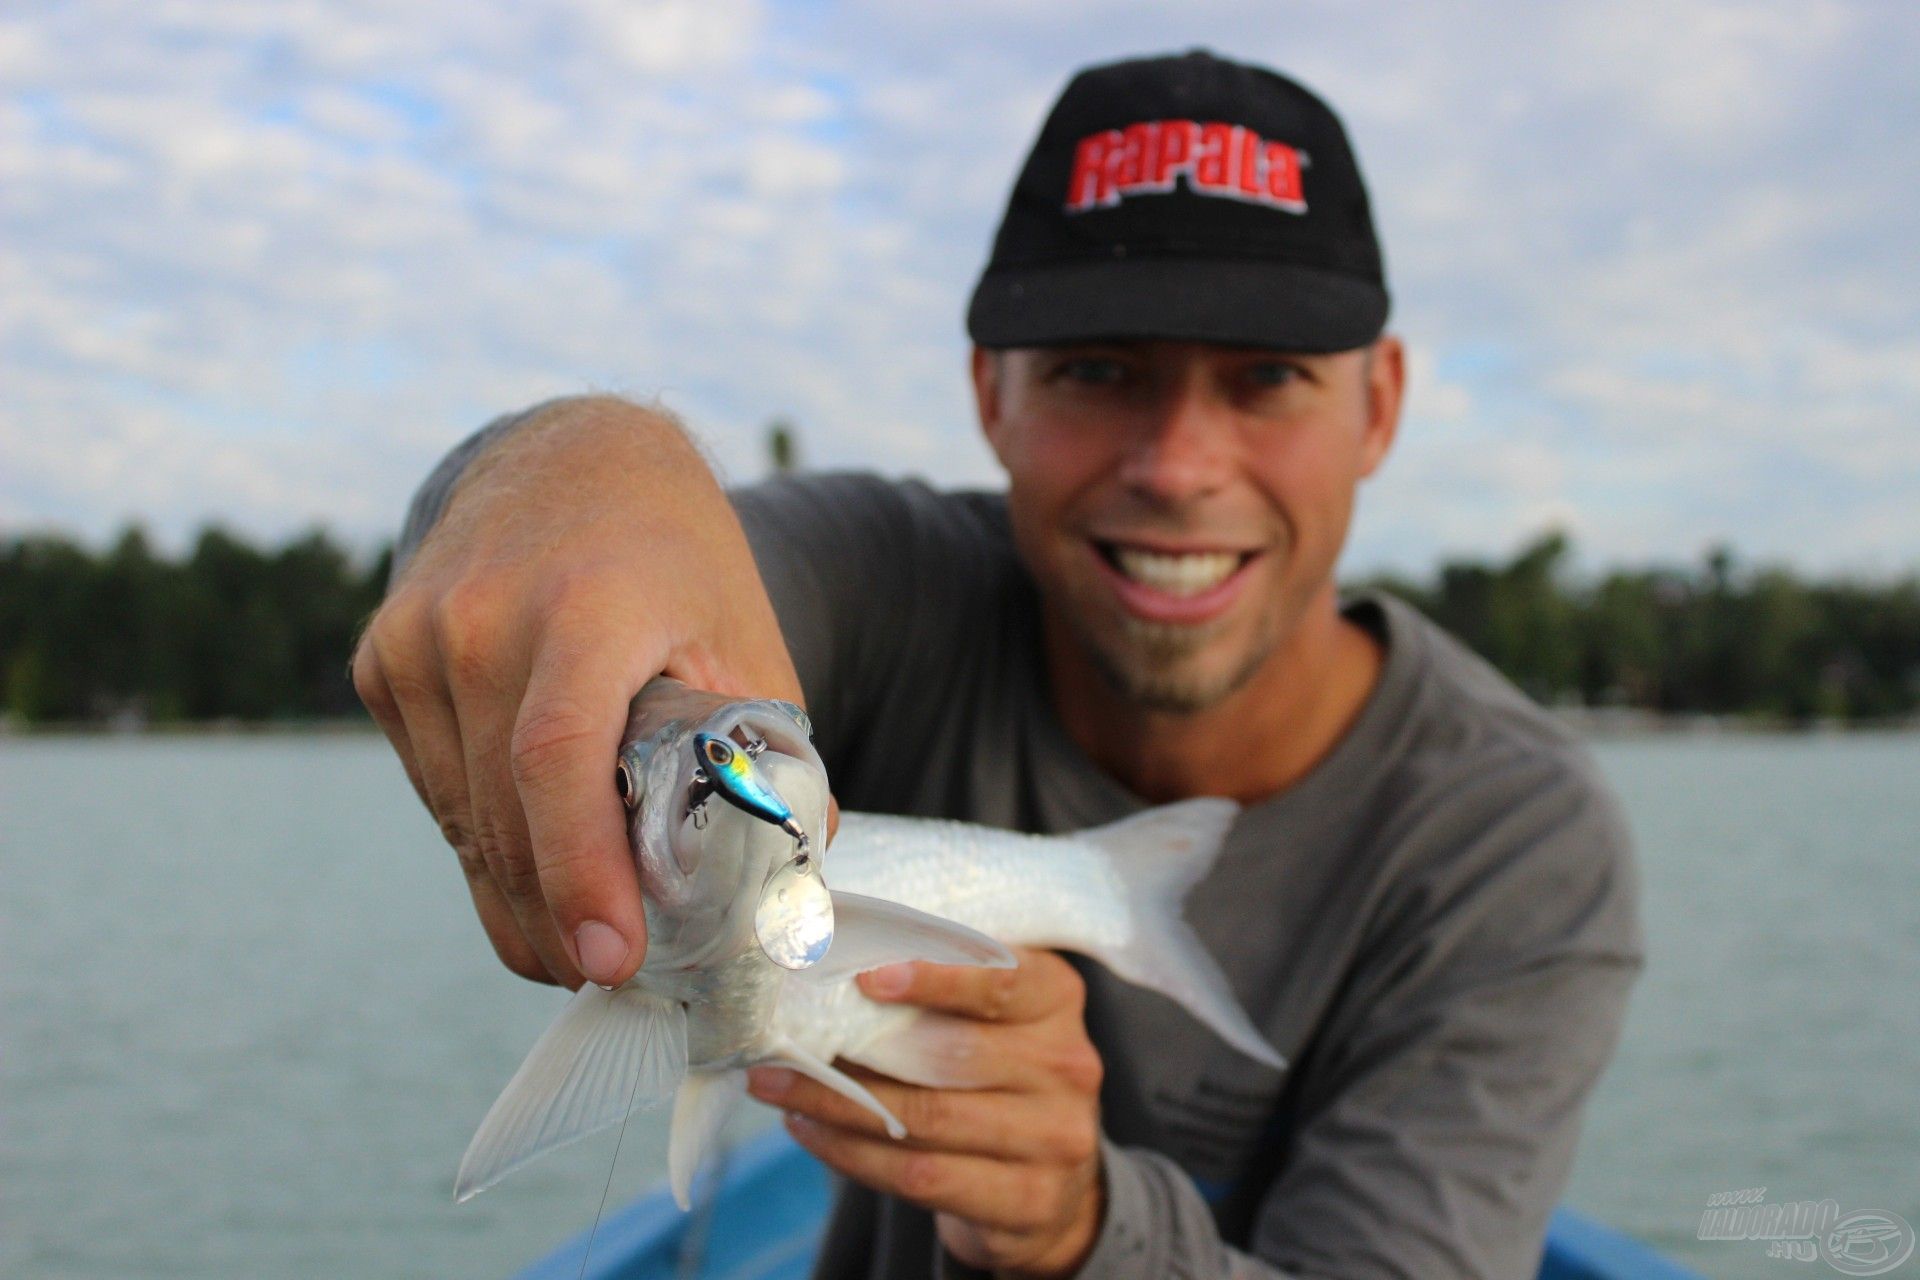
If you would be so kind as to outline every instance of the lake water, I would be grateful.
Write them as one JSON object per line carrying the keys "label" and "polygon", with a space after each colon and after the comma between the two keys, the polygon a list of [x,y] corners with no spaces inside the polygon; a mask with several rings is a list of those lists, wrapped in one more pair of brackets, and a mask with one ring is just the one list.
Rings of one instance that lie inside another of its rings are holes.
{"label": "lake water", "polygon": [[[590,1221],[614,1146],[609,1133],[541,1162],[458,1210],[449,1201],[453,1169],[476,1123],[561,999],[499,970],[471,918],[460,876],[380,739],[348,736],[0,740],[0,1277],[82,1277],[505,1276]],[[1712,1193],[1765,1186],[1768,1200],[1819,1199],[1920,1217],[1920,735],[1795,738],[1675,737],[1600,742],[1595,749],[1624,798],[1641,842],[1651,956],[1621,1053],[1593,1104],[1569,1202],[1671,1250],[1712,1276],[1831,1274],[1825,1266],[1766,1260],[1760,1244],[1695,1241],[1701,1210]],[[662,1122],[649,1114],[628,1131],[612,1189],[617,1202],[656,1181],[665,1163]]]}

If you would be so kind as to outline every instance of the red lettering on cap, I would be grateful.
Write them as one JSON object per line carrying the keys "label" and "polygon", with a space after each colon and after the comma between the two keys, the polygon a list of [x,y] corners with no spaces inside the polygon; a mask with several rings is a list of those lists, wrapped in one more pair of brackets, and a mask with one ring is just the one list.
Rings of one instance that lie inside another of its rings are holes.
{"label": "red lettering on cap", "polygon": [[1263,176],[1259,171],[1259,160],[1263,145],[1262,137],[1250,130],[1241,129],[1236,131],[1239,137],[1237,176],[1237,188],[1243,196],[1257,198],[1263,193]]}
{"label": "red lettering on cap", "polygon": [[1141,186],[1144,177],[1151,171],[1148,153],[1158,129],[1158,122],[1142,122],[1128,126],[1123,132],[1123,145],[1115,183],[1122,194],[1130,194]]}
{"label": "red lettering on cap", "polygon": [[1217,121],[1201,125],[1199,146],[1196,153],[1196,163],[1189,177],[1190,186],[1203,193],[1221,193],[1231,185],[1232,147],[1234,127]]}
{"label": "red lettering on cap", "polygon": [[1066,206],[1068,213],[1081,212],[1099,205],[1115,203],[1118,198],[1112,179],[1114,153],[1123,140],[1120,130],[1108,130],[1086,136],[1077,144]]}
{"label": "red lettering on cap", "polygon": [[1158,152],[1153,170],[1153,189],[1160,191],[1172,190],[1180,176],[1190,172],[1197,143],[1199,126],[1192,120],[1170,120],[1160,122]]}
{"label": "red lettering on cap", "polygon": [[1284,208],[1304,212],[1305,204],[1302,182],[1300,154],[1296,148],[1283,143],[1269,142],[1264,148],[1266,173],[1265,193],[1270,199]]}
{"label": "red lettering on cap", "polygon": [[1177,119],[1140,121],[1087,135],[1076,143],[1065,208],[1069,214],[1113,206],[1130,197],[1174,191],[1184,175],[1188,190],[1195,195],[1224,197],[1299,214],[1307,212],[1301,176],[1306,159],[1296,147],[1262,137],[1256,130],[1238,124]]}

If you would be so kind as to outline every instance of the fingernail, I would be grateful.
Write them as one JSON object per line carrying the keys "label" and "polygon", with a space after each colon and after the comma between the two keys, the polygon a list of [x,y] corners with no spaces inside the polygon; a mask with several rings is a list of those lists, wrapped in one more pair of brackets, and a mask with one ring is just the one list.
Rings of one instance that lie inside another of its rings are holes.
{"label": "fingernail", "polygon": [[894,997],[904,994],[910,987],[912,980],[911,966],[906,963],[896,963],[883,966],[866,973],[862,978],[862,985],[869,995],[880,997]]}
{"label": "fingernail", "polygon": [[762,1067],[749,1070],[749,1089],[754,1096],[765,1101],[777,1100],[785,1095],[793,1085],[794,1073],[788,1069],[773,1067]]}
{"label": "fingernail", "polygon": [[629,943],[619,932],[604,922],[590,920],[579,926],[574,935],[576,962],[584,976],[604,987],[612,983],[629,955]]}

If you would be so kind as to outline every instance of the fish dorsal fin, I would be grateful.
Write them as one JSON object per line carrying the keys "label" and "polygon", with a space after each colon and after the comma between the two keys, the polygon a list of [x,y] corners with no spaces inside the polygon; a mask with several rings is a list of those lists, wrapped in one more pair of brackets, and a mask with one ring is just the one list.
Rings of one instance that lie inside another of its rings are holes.
{"label": "fish dorsal fin", "polygon": [[770,1047],[769,1061],[792,1068],[870,1110],[884,1122],[890,1137],[899,1140],[908,1136],[904,1124],[862,1085],[785,1037],[779,1037]]}
{"label": "fish dorsal fin", "polygon": [[701,1163],[745,1092],[746,1072],[739,1070],[715,1072],[690,1072],[680,1086],[672,1116],[669,1143],[669,1174],[673,1197],[682,1210],[691,1209],[691,1186]]}
{"label": "fish dorsal fin", "polygon": [[541,1154],[620,1122],[632,1106],[653,1105],[672,1095],[687,1071],[686,1013],[679,1003],[630,983],[611,992],[590,984],[582,987],[543,1034],[486,1115],[463,1157],[456,1181],[456,1201],[464,1201]]}
{"label": "fish dorsal fin", "polygon": [[1015,967],[1015,958],[1006,947],[977,930],[907,906],[865,895],[833,891],[834,936],[825,958],[808,969],[795,971],[793,976],[803,981],[833,982],[891,963],[913,961],[1005,968]]}

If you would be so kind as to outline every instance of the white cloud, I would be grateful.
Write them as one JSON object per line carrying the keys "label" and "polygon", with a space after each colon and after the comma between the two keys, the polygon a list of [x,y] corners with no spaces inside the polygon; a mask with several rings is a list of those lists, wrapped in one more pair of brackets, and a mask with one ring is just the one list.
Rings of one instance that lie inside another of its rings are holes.
{"label": "white cloud", "polygon": [[960,315],[1020,153],[1068,70],[1089,60],[1202,43],[1292,69],[1343,107],[1372,178],[1413,379],[1402,446],[1365,501],[1353,562],[1422,566],[1438,554],[1503,552],[1550,521],[1570,527],[1593,557],[1691,553],[1716,538],[1815,565],[1910,564],[1920,555],[1920,270],[1909,259],[1920,166],[1905,107],[1920,25],[1905,7],[1817,0],[1658,6],[1409,3],[1382,25],[1338,5],[1138,4],[801,7],[718,0],[533,4],[298,0],[285,5],[41,3],[0,22],[0,523],[58,523],[97,536],[136,516],[175,536],[210,517],[267,535],[323,519],[366,541],[390,532],[407,491],[445,446],[496,410],[582,386],[663,393],[705,432],[734,475],[755,475],[767,419],[795,418],[811,460],[988,483],[994,470],[969,421]]}

